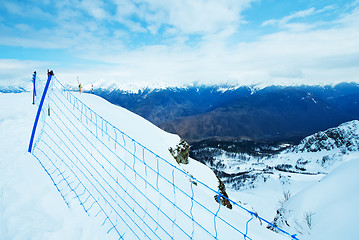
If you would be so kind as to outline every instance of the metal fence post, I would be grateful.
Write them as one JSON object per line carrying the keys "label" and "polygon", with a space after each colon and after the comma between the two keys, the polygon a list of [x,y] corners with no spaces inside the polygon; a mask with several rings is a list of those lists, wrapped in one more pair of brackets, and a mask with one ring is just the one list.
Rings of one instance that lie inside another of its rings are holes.
{"label": "metal fence post", "polygon": [[50,84],[51,79],[54,74],[52,70],[50,71],[48,71],[48,78],[42,95],[38,109],[35,120],[30,140],[28,151],[29,152],[31,153],[36,130],[38,123],[38,122],[42,108],[45,98],[46,95]]}
{"label": "metal fence post", "polygon": [[33,103],[31,104],[35,104],[36,89],[36,70],[33,74],[32,83],[33,81]]}

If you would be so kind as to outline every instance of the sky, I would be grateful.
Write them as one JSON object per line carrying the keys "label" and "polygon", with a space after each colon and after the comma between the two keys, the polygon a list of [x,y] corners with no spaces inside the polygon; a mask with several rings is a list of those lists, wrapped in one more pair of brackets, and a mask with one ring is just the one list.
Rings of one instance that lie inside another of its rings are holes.
{"label": "sky", "polygon": [[76,84],[78,79],[83,85],[108,86],[115,85],[126,88],[187,85],[192,84],[286,85],[301,84],[335,84],[341,82],[359,82],[359,0],[175,0],[2,0],[0,6],[0,85],[15,85],[29,82],[35,70],[46,79],[46,69],[53,69],[57,78],[64,82]]}

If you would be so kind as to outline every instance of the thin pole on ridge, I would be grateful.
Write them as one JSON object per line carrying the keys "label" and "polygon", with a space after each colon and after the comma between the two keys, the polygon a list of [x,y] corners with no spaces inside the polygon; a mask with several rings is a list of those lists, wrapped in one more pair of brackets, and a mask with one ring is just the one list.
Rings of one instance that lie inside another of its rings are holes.
{"label": "thin pole on ridge", "polygon": [[33,104],[32,102],[33,106],[35,103],[36,89],[36,84],[35,86],[36,82],[36,71],[34,71],[32,80],[33,84]]}
{"label": "thin pole on ridge", "polygon": [[51,81],[51,79],[54,74],[52,70],[50,72],[48,69],[48,78],[42,95],[38,109],[35,119],[35,121],[33,127],[31,136],[29,145],[28,152],[31,153],[36,130],[38,123],[38,122],[42,108],[45,98],[46,95]]}

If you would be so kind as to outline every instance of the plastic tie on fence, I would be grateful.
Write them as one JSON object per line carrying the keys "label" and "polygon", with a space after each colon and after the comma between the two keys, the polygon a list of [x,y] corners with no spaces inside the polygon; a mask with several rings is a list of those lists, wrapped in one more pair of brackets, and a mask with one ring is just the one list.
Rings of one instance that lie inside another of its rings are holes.
{"label": "plastic tie on fence", "polygon": [[292,239],[299,240],[297,237],[297,234],[293,234],[292,236],[291,234]]}

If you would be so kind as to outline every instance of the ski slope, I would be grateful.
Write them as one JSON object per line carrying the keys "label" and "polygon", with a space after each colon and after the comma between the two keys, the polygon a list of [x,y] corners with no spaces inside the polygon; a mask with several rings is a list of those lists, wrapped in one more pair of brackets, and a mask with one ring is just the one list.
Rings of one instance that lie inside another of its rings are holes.
{"label": "ski slope", "polygon": [[[188,165],[178,165],[168,151],[169,147],[175,147],[180,140],[178,136],[164,132],[142,118],[122,108],[115,106],[96,96],[76,93],[75,97],[116,127],[132,137],[125,140],[126,144],[133,144],[134,140],[157,154],[168,162],[157,165],[162,175],[167,175],[183,190],[183,194],[165,181],[148,173],[148,184],[157,185],[158,190],[146,188],[140,180],[140,174],[131,174],[130,165],[139,172],[146,172],[135,161],[145,150],[138,149],[135,144],[130,148],[133,153],[126,164],[119,164],[118,169],[124,169],[126,187],[121,190],[122,185],[118,184],[118,191],[112,189],[110,183],[112,178],[102,179],[105,186],[103,190],[107,193],[111,191],[120,198],[119,192],[129,193],[121,200],[126,204],[135,204],[122,211],[128,217],[122,222],[117,219],[112,226],[109,222],[115,210],[107,211],[107,217],[102,216],[105,211],[93,211],[92,205],[88,206],[78,197],[80,203],[75,199],[79,194],[72,196],[72,191],[66,190],[66,185],[61,185],[68,179],[57,181],[56,178],[66,173],[56,174],[52,173],[52,180],[43,168],[50,170],[41,157],[36,158],[26,152],[32,126],[37,108],[31,104],[32,96],[28,92],[18,94],[0,94],[0,102],[7,103],[0,106],[0,149],[2,153],[0,181],[0,239],[118,239],[119,235],[125,239],[151,238],[169,239],[171,235],[175,239],[183,239],[188,236],[197,239],[209,239],[213,237],[220,239],[243,238],[242,232],[249,239],[289,239],[285,236],[277,234],[269,230],[257,220],[238,206],[234,206],[232,210],[219,205],[215,200],[214,193],[208,188],[217,189],[218,180],[209,168],[192,159]],[[41,126],[42,133],[38,129],[36,139],[42,134],[41,139],[53,149],[82,138],[86,129],[73,124],[72,117],[62,119],[63,123],[47,121],[48,126]],[[68,130],[73,136],[65,142],[51,142],[51,136],[44,129],[56,129],[59,125],[70,126]],[[45,104],[50,104],[52,118],[58,112],[66,109],[60,99],[53,98],[53,102],[49,101]],[[106,175],[107,171],[104,162],[95,169],[99,176]],[[93,141],[104,141],[115,135],[103,136],[99,131]],[[64,159],[71,155],[78,156],[86,153],[75,154],[75,150],[68,149],[63,152]],[[80,169],[73,172],[80,181],[87,181]],[[91,156],[95,161],[101,154],[90,152],[83,159],[88,160],[87,156]],[[149,159],[148,167],[155,167],[159,158]],[[98,206],[108,207],[111,203],[119,205],[117,198]],[[141,199],[139,187],[145,188],[147,199]],[[174,206],[165,201],[173,196],[175,202]],[[98,145],[97,152],[107,151],[104,146]],[[34,151],[41,145],[41,141],[37,141]],[[175,220],[168,223],[167,215]],[[239,228],[228,228],[228,223]],[[179,167],[175,174],[172,166]],[[138,214],[132,216],[129,209]],[[152,203],[157,204],[158,208],[153,208]],[[152,226],[159,222],[164,225]],[[69,180],[68,187],[73,183]],[[53,154],[48,150],[47,155]],[[180,174],[181,170],[187,174]],[[193,176],[194,182],[189,176]]]}

